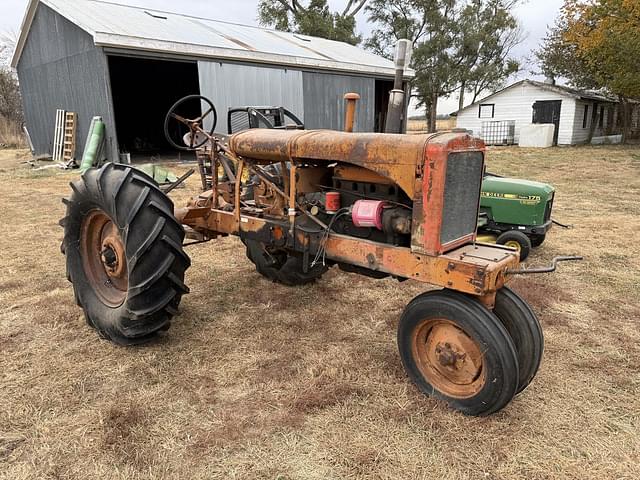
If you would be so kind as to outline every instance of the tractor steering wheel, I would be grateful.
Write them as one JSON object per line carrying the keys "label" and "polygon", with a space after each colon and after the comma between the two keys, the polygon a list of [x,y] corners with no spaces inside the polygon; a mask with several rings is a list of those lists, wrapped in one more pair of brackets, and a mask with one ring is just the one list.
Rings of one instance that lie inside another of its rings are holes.
{"label": "tractor steering wheel", "polygon": [[[212,102],[206,97],[199,95],[189,95],[177,101],[171,108],[165,117],[164,128],[165,137],[170,145],[177,149],[191,151],[199,148],[206,144],[214,133],[217,122],[217,112]],[[204,102],[208,107],[205,113],[194,119],[185,118],[189,113],[196,111],[202,112],[202,106]],[[212,125],[209,131],[205,131],[204,121],[209,115],[213,115]]]}

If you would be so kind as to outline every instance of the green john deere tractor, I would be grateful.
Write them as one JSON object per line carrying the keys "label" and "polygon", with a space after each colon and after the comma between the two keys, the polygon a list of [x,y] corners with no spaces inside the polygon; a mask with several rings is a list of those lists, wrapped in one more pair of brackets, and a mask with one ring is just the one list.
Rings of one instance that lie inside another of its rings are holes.
{"label": "green john deere tractor", "polygon": [[478,223],[478,241],[490,243],[496,243],[515,248],[520,252],[520,261],[527,258],[532,247],[537,247],[543,243],[547,232],[552,227],[551,213],[555,190],[553,186],[543,183],[519,179],[501,177],[493,174],[486,174],[482,184],[480,207],[480,213]]}

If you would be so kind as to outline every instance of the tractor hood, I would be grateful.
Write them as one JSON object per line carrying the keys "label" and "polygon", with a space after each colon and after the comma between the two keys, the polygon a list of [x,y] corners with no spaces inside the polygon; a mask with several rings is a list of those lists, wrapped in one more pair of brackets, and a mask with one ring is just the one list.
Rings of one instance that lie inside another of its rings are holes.
{"label": "tractor hood", "polygon": [[534,181],[512,178],[498,177],[489,175],[484,177],[482,185],[482,196],[486,198],[503,198],[517,200],[545,202],[552,197],[555,190],[554,187],[548,184]]}

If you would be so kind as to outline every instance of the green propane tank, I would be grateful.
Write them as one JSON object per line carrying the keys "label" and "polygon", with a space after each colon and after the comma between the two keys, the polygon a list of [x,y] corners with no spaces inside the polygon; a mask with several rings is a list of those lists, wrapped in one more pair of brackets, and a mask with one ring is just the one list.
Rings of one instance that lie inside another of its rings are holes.
{"label": "green propane tank", "polygon": [[83,173],[94,165],[96,161],[96,157],[104,137],[105,125],[103,121],[96,121],[88,143],[87,147],[83,153],[83,156],[80,167],[80,172]]}

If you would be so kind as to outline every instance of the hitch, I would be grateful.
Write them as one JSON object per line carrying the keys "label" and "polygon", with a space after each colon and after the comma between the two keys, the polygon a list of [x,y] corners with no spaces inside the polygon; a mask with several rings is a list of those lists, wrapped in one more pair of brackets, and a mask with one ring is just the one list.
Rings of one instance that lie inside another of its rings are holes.
{"label": "hitch", "polygon": [[583,260],[583,256],[557,256],[552,259],[552,262],[550,266],[543,267],[539,267],[527,269],[507,269],[505,273],[508,274],[518,275],[519,274],[530,274],[547,273],[555,271],[557,266],[557,263],[563,261],[572,261]]}
{"label": "hitch", "polygon": [[162,188],[163,192],[168,195],[171,191],[180,185],[190,177],[195,171],[194,169],[190,169],[190,170],[179,178],[174,182],[168,186]]}

